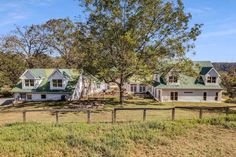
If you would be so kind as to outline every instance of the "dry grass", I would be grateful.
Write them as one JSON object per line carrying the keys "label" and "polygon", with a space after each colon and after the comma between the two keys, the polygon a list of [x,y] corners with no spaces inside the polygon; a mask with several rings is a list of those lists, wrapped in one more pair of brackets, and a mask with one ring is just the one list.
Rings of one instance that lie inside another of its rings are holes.
{"label": "dry grass", "polygon": [[[139,107],[156,108],[161,108],[177,106],[227,106],[234,105],[236,104],[216,103],[185,103],[181,102],[169,103],[159,103],[151,99],[144,99],[135,97],[135,98],[130,100],[126,100],[124,107],[135,108]],[[117,107],[121,107],[118,102],[118,97],[107,97],[104,102],[105,106],[101,109],[94,109],[91,115],[91,122],[111,122],[112,118],[112,114],[111,112],[113,108]],[[64,108],[71,102],[28,102],[15,106],[1,107],[0,110],[6,110],[4,111],[10,110],[12,111],[32,109],[59,109]],[[55,114],[47,112],[35,112],[33,113],[27,113],[26,117],[28,122],[55,122]],[[132,121],[142,121],[142,115],[143,115],[142,111],[117,111],[117,122]],[[87,122],[87,115],[83,111],[79,113],[59,113],[59,122]],[[171,111],[147,111],[147,120],[171,120]],[[0,117],[0,124],[3,124],[17,122],[22,122],[22,113],[2,113]],[[199,111],[195,110],[190,110],[176,109],[176,119],[197,119],[199,116]],[[210,112],[204,111],[203,117],[216,117],[221,115],[225,113],[219,112]]]}
{"label": "dry grass", "polygon": [[236,134],[235,130],[226,129],[216,126],[202,125],[195,128],[191,129],[187,131],[183,136],[178,136],[171,140],[166,138],[166,143],[161,145],[156,146],[151,149],[143,145],[138,145],[134,151],[132,152],[132,156],[153,157],[159,156],[166,157],[172,157],[170,156],[177,157],[175,156],[184,157],[189,157],[187,156],[196,157],[207,157],[205,156],[214,157],[236,157]]}

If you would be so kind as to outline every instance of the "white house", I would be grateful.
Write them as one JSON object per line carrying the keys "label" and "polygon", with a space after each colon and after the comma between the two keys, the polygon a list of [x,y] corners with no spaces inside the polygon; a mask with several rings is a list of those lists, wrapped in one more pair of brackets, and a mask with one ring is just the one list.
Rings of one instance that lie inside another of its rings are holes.
{"label": "white house", "polygon": [[210,61],[199,61],[194,63],[194,65],[198,65],[199,68],[196,68],[196,72],[199,74],[196,77],[180,74],[177,76],[172,74],[171,70],[167,75],[154,74],[153,79],[153,83],[148,85],[139,82],[135,82],[127,83],[125,87],[127,92],[134,93],[144,93],[148,92],[157,100],[161,102],[170,102],[174,101],[185,102],[221,102],[222,91],[222,87],[220,85],[220,75],[213,66]]}
{"label": "white house", "polygon": [[65,100],[69,99],[72,100],[79,99],[83,96],[104,91],[107,88],[105,83],[102,83],[92,76],[84,73],[80,71],[73,69],[28,69],[21,75],[20,80],[17,84],[12,90],[15,100],[26,101],[37,101],[60,100]]}

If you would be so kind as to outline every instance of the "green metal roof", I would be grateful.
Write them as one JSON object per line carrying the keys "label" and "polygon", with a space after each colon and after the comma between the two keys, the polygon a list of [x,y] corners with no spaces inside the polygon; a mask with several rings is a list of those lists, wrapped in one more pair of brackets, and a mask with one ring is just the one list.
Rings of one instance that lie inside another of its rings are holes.
{"label": "green metal roof", "polygon": [[154,81],[153,86],[161,89],[222,89],[222,87],[218,84],[209,85],[205,85],[200,75],[204,75],[208,73],[213,67],[213,66],[210,61],[194,61],[193,64],[199,66],[199,68],[194,68],[199,75],[198,77],[187,76],[182,74],[179,75],[179,83],[177,84],[167,84],[163,77],[160,78],[160,82],[155,82]]}
{"label": "green metal roof", "polygon": [[74,69],[58,69],[59,73],[60,71],[62,75],[69,78],[69,80],[65,90],[50,90],[50,83],[48,79],[56,69],[28,69],[35,77],[39,77],[42,78],[42,82],[40,84],[37,89],[22,89],[22,83],[21,81],[17,83],[15,87],[12,90],[12,92],[17,93],[23,92],[24,93],[28,93],[32,92],[37,93],[72,93],[74,89],[80,74],[78,70]]}

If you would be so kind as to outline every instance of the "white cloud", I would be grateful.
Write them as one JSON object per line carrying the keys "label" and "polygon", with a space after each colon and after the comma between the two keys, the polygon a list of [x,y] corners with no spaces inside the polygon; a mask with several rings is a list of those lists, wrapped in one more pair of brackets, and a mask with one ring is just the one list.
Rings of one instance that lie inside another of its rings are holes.
{"label": "white cloud", "polygon": [[232,28],[230,29],[226,30],[222,30],[206,33],[204,33],[200,36],[204,38],[215,37],[227,36],[236,35],[236,28]]}
{"label": "white cloud", "polygon": [[193,14],[203,14],[213,10],[212,8],[208,7],[204,7],[200,8],[187,8],[187,11]]}

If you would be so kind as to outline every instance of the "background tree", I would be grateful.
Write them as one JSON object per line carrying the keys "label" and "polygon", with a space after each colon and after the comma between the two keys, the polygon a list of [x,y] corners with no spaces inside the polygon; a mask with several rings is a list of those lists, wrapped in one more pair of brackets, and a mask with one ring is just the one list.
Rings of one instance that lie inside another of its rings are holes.
{"label": "background tree", "polygon": [[185,54],[194,47],[193,42],[200,33],[200,29],[201,25],[196,24],[190,28],[188,23],[192,16],[188,13],[185,13],[183,4],[181,0],[176,2],[157,0],[147,0],[143,1],[137,0],[83,0],[82,3],[86,7],[89,16],[88,21],[79,29],[84,35],[78,36],[78,40],[82,43],[77,45],[78,51],[84,52],[83,59],[85,60],[78,65],[87,71],[108,82],[114,82],[118,85],[120,93],[120,102],[122,105],[123,87],[124,83],[131,77],[135,75],[140,75],[144,77],[164,68],[159,65],[166,65],[162,62],[172,59],[180,61],[186,59]]}
{"label": "background tree", "polygon": [[[34,68],[35,66],[35,58],[40,59],[38,60],[42,59],[41,55],[47,54],[50,52],[49,41],[47,37],[47,35],[45,31],[41,25],[30,25],[32,26],[16,27],[16,28],[11,34],[6,36],[1,39],[1,44],[0,48],[2,52],[7,53],[11,53],[18,54],[22,56],[26,62],[28,68]],[[38,58],[36,57],[41,56]]]}
{"label": "background tree", "polygon": [[226,88],[227,94],[228,94],[230,98],[235,98],[236,96],[236,73],[235,68],[230,68],[228,72],[221,73],[221,75],[222,85]]}
{"label": "background tree", "polygon": [[24,65],[24,59],[18,54],[14,54],[6,53],[8,54],[0,53],[0,87],[4,86],[2,85],[7,85],[11,86],[11,87],[17,83],[18,79],[23,72],[25,71],[26,65],[25,63]]}
{"label": "background tree", "polygon": [[62,59],[61,62],[62,66],[64,63],[64,67],[71,68],[76,64],[76,59],[75,61],[76,55],[79,53],[75,53],[74,48],[74,46],[73,46],[76,39],[76,35],[78,31],[76,25],[68,18],[64,19],[54,19],[47,21],[44,25],[43,23],[43,27],[47,33],[47,36],[50,42],[50,46],[53,52],[59,55],[60,55],[61,59]]}

